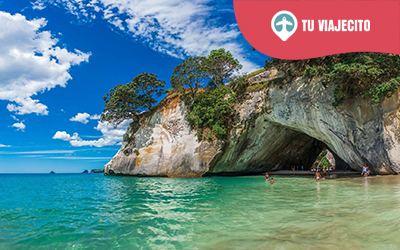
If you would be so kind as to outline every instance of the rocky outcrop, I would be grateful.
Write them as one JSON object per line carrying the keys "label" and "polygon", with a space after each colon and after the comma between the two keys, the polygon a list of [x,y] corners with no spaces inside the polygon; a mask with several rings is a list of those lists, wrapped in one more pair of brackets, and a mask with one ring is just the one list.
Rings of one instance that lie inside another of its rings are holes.
{"label": "rocky outcrop", "polygon": [[381,174],[392,174],[400,172],[400,125],[399,92],[379,105],[373,105],[368,101],[360,98],[348,101],[339,107],[333,107],[333,89],[327,88],[317,81],[309,81],[300,77],[293,78],[289,74],[272,70],[263,72],[249,80],[255,86],[259,85],[263,88],[248,88],[255,91],[247,93],[246,100],[235,106],[236,114],[235,123],[228,139],[224,141],[198,141],[196,131],[192,131],[185,121],[185,106],[178,97],[168,97],[164,105],[160,106],[154,114],[144,120],[137,131],[128,131],[132,136],[132,143],[124,142],[120,151],[105,167],[105,174],[120,174],[144,176],[201,176],[207,174],[245,174],[289,168],[293,164],[298,165],[311,166],[320,152],[326,147],[352,168],[358,170],[365,164],[369,165],[373,172]]}

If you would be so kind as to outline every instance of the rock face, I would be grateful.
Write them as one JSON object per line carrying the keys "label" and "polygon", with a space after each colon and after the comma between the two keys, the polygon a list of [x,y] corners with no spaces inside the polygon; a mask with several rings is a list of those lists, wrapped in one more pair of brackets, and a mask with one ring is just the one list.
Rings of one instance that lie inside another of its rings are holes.
{"label": "rock face", "polygon": [[131,143],[124,142],[122,147],[113,159],[106,165],[104,170],[106,174],[149,176],[188,177],[197,177],[201,176],[208,171],[209,164],[221,147],[220,142],[198,142],[196,135],[196,131],[192,131],[184,119],[185,111],[185,106],[178,97],[167,101],[166,105],[162,107],[150,117],[141,124],[139,130],[135,132],[133,142]]}
{"label": "rock face", "polygon": [[234,107],[237,114],[233,130],[227,140],[210,142],[206,141],[198,142],[195,131],[191,130],[185,121],[185,106],[177,96],[166,101],[152,116],[147,118],[134,134],[133,143],[123,143],[121,150],[117,154],[105,167],[105,174],[149,176],[200,176],[210,174],[245,174],[282,169],[289,169],[292,164],[310,166],[322,150],[328,148],[338,157],[352,168],[358,170],[366,163],[373,172],[381,174],[394,174],[400,172],[400,96],[399,92],[379,105],[372,105],[369,101],[361,99],[350,100],[338,107],[333,107],[333,89],[326,88],[316,81],[307,81],[301,77],[293,78],[284,72],[272,70],[261,73],[250,80],[251,84],[265,84],[261,89],[247,93],[247,99]]}

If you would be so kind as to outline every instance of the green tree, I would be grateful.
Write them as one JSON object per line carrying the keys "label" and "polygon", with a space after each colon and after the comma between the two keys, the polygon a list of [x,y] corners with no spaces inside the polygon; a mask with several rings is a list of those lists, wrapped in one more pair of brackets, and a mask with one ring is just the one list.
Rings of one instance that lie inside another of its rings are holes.
{"label": "green tree", "polygon": [[[215,88],[208,88],[203,91],[198,93],[195,97],[193,103],[189,108],[189,111],[186,118],[190,126],[198,131],[197,134],[200,141],[204,138],[210,139],[214,136],[217,138],[223,138],[227,136],[232,125],[233,116],[234,112],[231,105],[235,100],[229,96],[232,96],[232,91],[229,86],[219,86]],[[203,133],[207,130],[208,134]]]}
{"label": "green tree", "polygon": [[165,82],[162,80],[157,79],[157,75],[150,73],[143,73],[138,75],[129,83],[124,85],[120,84],[110,90],[110,93],[105,95],[103,98],[106,107],[103,111],[100,119],[104,122],[109,122],[115,126],[128,119],[138,120],[139,114],[145,111],[151,111],[153,106],[157,102],[156,98],[162,95]]}
{"label": "green tree", "polygon": [[170,81],[173,88],[178,89],[183,89],[188,88],[190,92],[191,99],[193,99],[198,89],[205,87],[208,80],[208,77],[205,70],[205,64],[204,66],[205,57],[191,57],[184,60],[179,66],[175,67]]}
{"label": "green tree", "polygon": [[165,81],[163,80],[157,79],[157,75],[150,73],[143,73],[138,75],[133,79],[131,83],[133,88],[138,90],[140,94],[137,99],[138,103],[146,109],[144,110],[151,110],[154,104],[158,103],[157,102],[156,98],[160,97],[164,93]]}
{"label": "green tree", "polygon": [[110,93],[105,95],[103,98],[106,107],[103,111],[101,117],[101,121],[105,122],[109,122],[115,126],[123,122],[124,120],[131,119],[137,120],[138,110],[141,110],[143,108],[137,100],[138,98],[138,91],[136,88],[132,88],[132,85],[129,83],[125,85],[120,84],[110,90]]}
{"label": "green tree", "polygon": [[211,51],[210,55],[207,56],[205,63],[207,73],[210,75],[210,80],[209,85],[214,86],[220,86],[225,84],[229,82],[232,78],[233,74],[239,71],[242,67],[242,66],[237,59],[235,59],[229,51],[225,51],[222,47],[221,49]]}

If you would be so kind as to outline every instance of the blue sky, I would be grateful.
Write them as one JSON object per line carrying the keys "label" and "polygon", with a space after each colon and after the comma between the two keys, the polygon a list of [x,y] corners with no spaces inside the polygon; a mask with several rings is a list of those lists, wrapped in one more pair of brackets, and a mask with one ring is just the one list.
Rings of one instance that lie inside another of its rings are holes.
{"label": "blue sky", "polygon": [[57,172],[80,172],[86,169],[102,168],[119,149],[119,145],[129,121],[114,129],[108,124],[101,123],[98,118],[103,108],[103,96],[113,87],[118,84],[124,84],[132,80],[134,76],[143,72],[151,72],[167,82],[167,88],[173,68],[187,56],[206,55],[211,50],[223,47],[231,51],[244,65],[244,71],[249,72],[263,66],[266,56],[253,51],[238,30],[233,11],[232,1],[195,0],[191,1],[165,0],[15,0],[0,2],[0,173],[47,173],[53,170]]}

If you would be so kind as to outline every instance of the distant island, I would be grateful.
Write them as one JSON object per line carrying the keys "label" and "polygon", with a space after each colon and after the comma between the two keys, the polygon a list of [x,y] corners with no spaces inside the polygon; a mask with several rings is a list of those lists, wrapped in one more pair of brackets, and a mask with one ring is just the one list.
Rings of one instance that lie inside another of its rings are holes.
{"label": "distant island", "polygon": [[95,173],[103,173],[104,171],[104,169],[92,169],[90,173],[92,174]]}
{"label": "distant island", "polygon": [[85,170],[81,173],[84,174],[88,174],[90,172],[87,170]]}
{"label": "distant island", "polygon": [[53,171],[51,171],[50,174],[55,174],[55,172]]}

